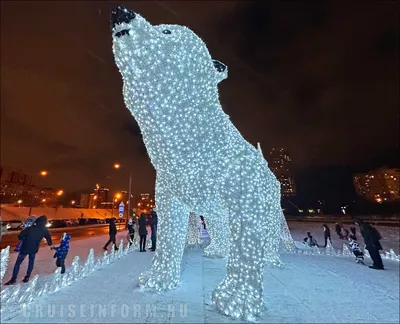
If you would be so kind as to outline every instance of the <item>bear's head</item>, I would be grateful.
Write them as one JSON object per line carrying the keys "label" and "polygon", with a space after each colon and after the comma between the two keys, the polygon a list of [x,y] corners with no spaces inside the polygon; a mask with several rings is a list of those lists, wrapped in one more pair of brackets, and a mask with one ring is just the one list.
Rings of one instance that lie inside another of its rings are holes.
{"label": "bear's head", "polygon": [[227,67],[222,63],[212,59],[205,44],[196,34],[186,27],[175,25],[152,25],[138,14],[124,7],[120,6],[112,11],[111,18],[111,24],[113,43],[113,51],[116,63],[122,75],[124,86],[125,102],[129,96],[128,108],[133,112],[133,106],[145,106],[151,110],[158,109],[165,109],[165,106],[172,106],[187,105],[189,101],[196,104],[202,102],[207,95],[218,93],[217,84],[227,77]]}

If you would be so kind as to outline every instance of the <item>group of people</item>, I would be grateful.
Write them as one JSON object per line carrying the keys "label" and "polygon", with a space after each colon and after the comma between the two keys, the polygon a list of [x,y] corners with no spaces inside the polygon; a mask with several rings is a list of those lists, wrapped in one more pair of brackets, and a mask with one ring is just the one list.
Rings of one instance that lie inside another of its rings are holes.
{"label": "group of people", "polygon": [[[368,251],[373,262],[373,265],[368,267],[370,268],[379,270],[383,270],[384,268],[381,256],[379,251],[383,249],[380,243],[382,237],[378,230],[370,225],[368,222],[363,222],[360,218],[356,217],[354,219],[354,224],[359,226],[361,234],[364,240],[365,247]],[[342,224],[336,223],[335,230],[340,239],[348,241],[349,246],[356,258],[356,263],[364,264],[364,254],[357,240],[356,229],[354,226],[350,226],[350,233]],[[307,236],[302,241],[310,247],[319,246],[316,240],[311,234],[311,232],[307,232]],[[323,224],[324,236],[324,248],[327,248],[328,239],[332,245],[332,242],[329,227],[325,224]]]}
{"label": "group of people", "polygon": [[43,238],[47,241],[47,243],[51,250],[55,250],[54,258],[56,259],[56,266],[61,268],[61,274],[65,273],[65,260],[69,251],[69,243],[71,236],[64,232],[60,240],[60,244],[57,248],[53,245],[51,236],[46,226],[47,222],[47,218],[44,215],[37,218],[34,216],[30,216],[23,224],[23,230],[19,233],[18,238],[19,242],[14,250],[19,253],[14,265],[12,276],[11,279],[4,285],[11,285],[16,283],[20,268],[20,266],[28,255],[28,266],[26,274],[22,281],[26,284],[28,282],[34,267],[35,258],[39,248],[39,246]]}
{"label": "group of people", "polygon": [[[147,215],[143,212],[138,219],[137,224],[131,216],[128,220],[127,226],[128,232],[127,238],[131,246],[134,242],[135,236],[135,227],[137,227],[140,238],[140,252],[146,252],[146,239],[148,234],[147,227],[148,220],[147,219]],[[152,210],[151,215],[150,225],[151,231],[151,239],[152,245],[150,250],[155,251],[156,249],[157,233],[158,217],[156,212]],[[116,240],[117,228],[115,223],[117,219],[111,218],[109,225],[109,239],[102,249],[107,250],[110,243],[113,243],[115,251],[119,249],[116,245]]]}
{"label": "group of people", "polygon": [[[21,264],[27,256],[29,261],[27,271],[25,276],[22,282],[28,282],[34,267],[35,258],[39,248],[40,242],[45,239],[50,249],[55,250],[56,266],[61,268],[61,274],[65,273],[65,260],[69,251],[69,243],[72,236],[63,232],[58,247],[53,246],[52,239],[46,226],[48,218],[44,215],[39,217],[30,216],[23,224],[23,230],[19,233],[18,238],[19,242],[14,250],[19,253],[14,265],[12,277],[5,285],[10,285],[15,284],[18,276]],[[366,247],[374,264],[369,268],[381,270],[385,269],[379,251],[383,249],[380,241],[382,237],[378,230],[359,218],[354,218],[354,224],[358,225]],[[135,227],[137,227],[140,238],[140,252],[146,252],[146,239],[148,234],[147,227],[148,220],[146,214],[142,213],[136,223],[133,218],[129,218],[127,225],[128,233],[127,238],[131,246],[135,239]],[[336,223],[335,230],[341,240],[347,240],[350,247],[356,258],[356,262],[364,265],[364,254],[357,241],[356,230],[354,226],[350,226],[350,232],[340,224]],[[158,217],[156,212],[152,210],[150,223],[152,245],[150,251],[156,251]],[[109,239],[102,249],[107,250],[108,244],[113,243],[116,250],[118,250],[116,243],[117,228],[116,225],[116,218],[111,218],[109,225]],[[316,240],[311,234],[311,232],[307,232],[307,236],[302,241],[310,247],[319,246]],[[332,243],[329,227],[323,223],[324,237],[324,248],[327,247],[328,240]]]}

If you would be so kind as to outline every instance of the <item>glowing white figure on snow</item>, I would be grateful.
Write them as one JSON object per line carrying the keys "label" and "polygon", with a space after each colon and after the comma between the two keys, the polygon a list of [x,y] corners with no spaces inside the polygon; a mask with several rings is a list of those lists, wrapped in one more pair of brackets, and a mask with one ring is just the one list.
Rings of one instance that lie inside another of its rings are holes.
{"label": "glowing white figure on snow", "polygon": [[219,102],[218,83],[227,77],[227,67],[220,62],[212,59],[203,41],[187,27],[172,25],[153,26],[139,15],[123,7],[119,7],[112,12],[113,52],[123,79],[123,92],[126,105],[139,124],[148,153],[157,172],[156,181],[156,207],[159,214],[157,248],[150,268],[139,276],[140,286],[162,291],[174,287],[179,282],[181,261],[186,241],[189,212],[204,215],[213,240],[217,239],[216,232],[226,229],[230,235],[222,235],[225,246],[219,247],[229,249],[226,276],[223,281],[213,292],[212,299],[217,308],[226,315],[250,319],[259,314],[263,304],[263,275],[264,261],[279,262],[279,250],[281,228],[280,185],[268,167],[262,153],[245,140],[223,111]]}

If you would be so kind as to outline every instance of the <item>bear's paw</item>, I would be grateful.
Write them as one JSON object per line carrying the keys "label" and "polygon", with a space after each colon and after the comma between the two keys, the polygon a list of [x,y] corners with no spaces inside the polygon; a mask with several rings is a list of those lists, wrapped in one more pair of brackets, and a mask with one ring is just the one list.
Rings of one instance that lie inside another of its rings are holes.
{"label": "bear's paw", "polygon": [[141,274],[139,277],[138,282],[139,287],[146,289],[155,291],[160,292],[170,290],[174,288],[178,285],[179,281],[179,275],[168,269],[157,269],[149,269]]}
{"label": "bear's paw", "polygon": [[212,292],[212,301],[216,308],[223,314],[236,319],[243,319],[252,322],[259,316],[263,307],[262,289],[257,289],[239,279],[226,279]]}

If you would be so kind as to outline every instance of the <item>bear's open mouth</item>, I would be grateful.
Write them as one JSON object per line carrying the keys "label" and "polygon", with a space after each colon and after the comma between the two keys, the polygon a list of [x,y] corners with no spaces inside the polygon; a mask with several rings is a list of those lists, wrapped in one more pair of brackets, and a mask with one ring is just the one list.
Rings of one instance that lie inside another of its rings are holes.
{"label": "bear's open mouth", "polygon": [[129,35],[129,29],[124,29],[120,31],[116,33],[115,32],[115,36],[119,38],[124,35]]}

